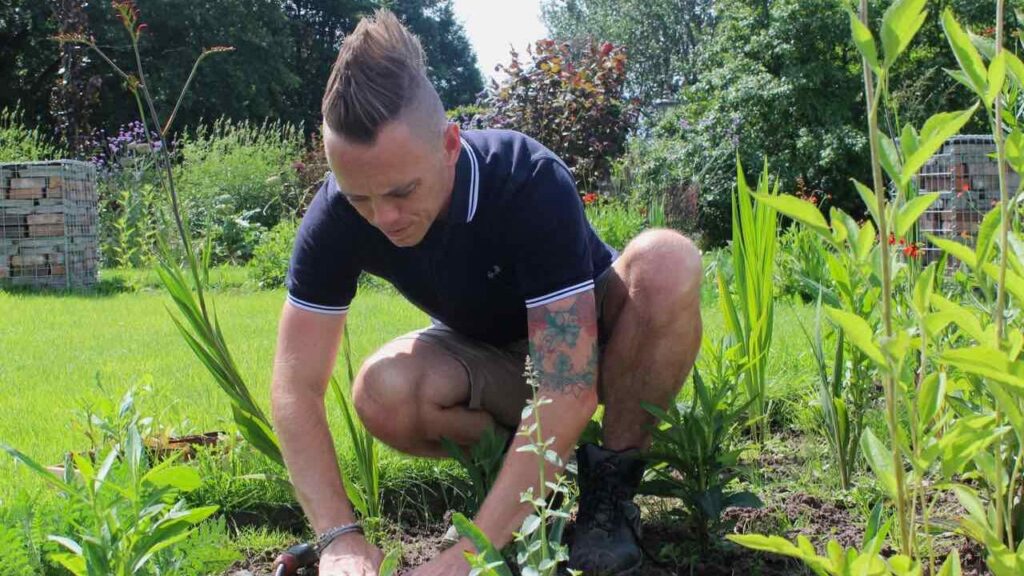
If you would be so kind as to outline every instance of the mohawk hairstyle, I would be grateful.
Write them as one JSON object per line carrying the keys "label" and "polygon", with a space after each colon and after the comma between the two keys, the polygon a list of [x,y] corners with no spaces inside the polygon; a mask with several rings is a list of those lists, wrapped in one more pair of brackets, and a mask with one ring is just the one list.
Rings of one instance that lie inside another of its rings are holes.
{"label": "mohawk hairstyle", "polygon": [[381,126],[404,116],[415,116],[417,127],[432,126],[445,120],[444,109],[434,88],[427,77],[424,53],[419,39],[405,28],[394,14],[387,10],[379,10],[371,17],[362,19],[355,29],[343,42],[328,82],[322,103],[322,114],[326,124],[330,130],[360,144],[372,144]]}

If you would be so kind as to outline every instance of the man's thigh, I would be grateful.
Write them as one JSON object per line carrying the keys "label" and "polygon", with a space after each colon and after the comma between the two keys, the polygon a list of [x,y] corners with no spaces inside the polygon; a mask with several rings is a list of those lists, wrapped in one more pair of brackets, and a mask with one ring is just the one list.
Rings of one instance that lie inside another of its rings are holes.
{"label": "man's thigh", "polygon": [[442,325],[435,325],[400,336],[392,344],[396,345],[412,343],[412,349],[425,346],[444,355],[447,361],[454,361],[461,367],[464,375],[459,384],[463,404],[470,409],[487,411],[502,425],[512,430],[518,425],[522,409],[532,393],[523,375],[528,346],[525,341],[500,348],[463,336]]}

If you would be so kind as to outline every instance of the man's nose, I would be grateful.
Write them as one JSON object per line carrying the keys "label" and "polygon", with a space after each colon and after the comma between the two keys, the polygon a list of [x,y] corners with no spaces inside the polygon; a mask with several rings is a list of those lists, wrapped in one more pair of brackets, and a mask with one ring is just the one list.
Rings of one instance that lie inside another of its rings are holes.
{"label": "man's nose", "polygon": [[399,215],[399,211],[394,203],[385,200],[375,203],[374,210],[374,223],[378,228],[389,229],[397,219]]}

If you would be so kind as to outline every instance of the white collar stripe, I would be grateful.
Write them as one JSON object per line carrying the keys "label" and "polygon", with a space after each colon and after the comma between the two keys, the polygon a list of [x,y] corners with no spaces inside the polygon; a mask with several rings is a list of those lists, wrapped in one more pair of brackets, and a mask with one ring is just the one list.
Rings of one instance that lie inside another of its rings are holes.
{"label": "white collar stripe", "polygon": [[531,308],[550,303],[568,296],[574,295],[594,288],[594,281],[590,280],[585,282],[558,290],[549,294],[534,298],[525,301],[527,308]]}
{"label": "white collar stripe", "polygon": [[470,160],[471,170],[471,174],[469,196],[467,222],[470,222],[473,218],[477,209],[479,184],[479,168],[477,159],[473,150],[469,145],[464,138],[461,138],[462,146],[465,148]]}

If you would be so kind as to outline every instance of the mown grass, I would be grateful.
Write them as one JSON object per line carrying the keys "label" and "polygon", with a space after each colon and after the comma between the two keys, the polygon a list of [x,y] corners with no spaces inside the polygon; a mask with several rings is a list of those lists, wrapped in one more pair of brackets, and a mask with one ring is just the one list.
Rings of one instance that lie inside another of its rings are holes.
{"label": "mown grass", "polygon": [[[234,429],[225,397],[184,343],[168,316],[169,297],[155,287],[150,272],[127,273],[104,273],[105,287],[99,294],[68,294],[0,293],[0,417],[0,442],[15,446],[44,463],[58,463],[66,451],[82,448],[87,442],[77,427],[80,411],[104,398],[116,402],[129,387],[152,389],[140,399],[140,412],[179,433]],[[215,304],[236,361],[259,401],[267,407],[277,321],[284,298],[284,291],[249,291],[244,271],[225,269],[213,273]],[[771,396],[778,399],[783,415],[788,407],[803,404],[811,370],[807,348],[797,323],[813,321],[813,309],[780,303],[776,311],[776,329],[769,372],[773,377]],[[364,291],[358,295],[349,322],[357,364],[391,338],[426,324],[428,318],[395,293]],[[17,487],[30,487],[37,482],[7,459],[0,459],[0,508]],[[385,451],[384,463],[393,477],[406,468],[412,476],[428,474],[432,466]],[[723,334],[721,316],[714,300],[709,298],[704,310],[705,333],[715,339]],[[332,423],[342,454],[346,449],[338,411],[332,411]],[[121,292],[126,285],[139,290]],[[345,371],[339,359],[339,374]]]}

